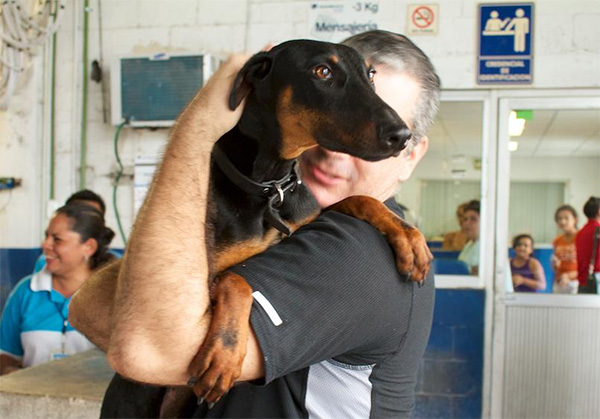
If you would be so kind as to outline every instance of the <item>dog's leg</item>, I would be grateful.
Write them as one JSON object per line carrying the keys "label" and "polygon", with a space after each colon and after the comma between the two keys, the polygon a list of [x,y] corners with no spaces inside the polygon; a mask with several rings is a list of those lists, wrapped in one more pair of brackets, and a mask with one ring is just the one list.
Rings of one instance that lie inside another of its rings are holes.
{"label": "dog's leg", "polygon": [[249,319],[252,302],[252,290],[244,278],[232,272],[227,271],[219,275],[211,292],[211,296],[213,300],[213,317],[205,340],[199,351],[192,361],[188,370],[192,378],[190,382],[199,401],[204,400],[210,403],[216,403],[233,385],[241,373],[242,364],[246,353],[249,328]]}
{"label": "dog's leg", "polygon": [[397,269],[401,274],[406,275],[412,280],[419,282],[424,280],[428,272],[430,263],[433,257],[421,232],[407,223],[391,211],[379,200],[366,196],[351,196],[329,207],[328,210],[333,210],[356,217],[371,224],[387,237],[388,241],[395,252]]}

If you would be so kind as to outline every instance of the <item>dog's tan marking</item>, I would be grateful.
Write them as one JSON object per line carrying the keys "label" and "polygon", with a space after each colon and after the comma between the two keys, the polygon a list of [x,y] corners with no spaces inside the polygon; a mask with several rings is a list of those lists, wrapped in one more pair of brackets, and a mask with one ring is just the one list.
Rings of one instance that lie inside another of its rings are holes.
{"label": "dog's tan marking", "polygon": [[317,144],[312,134],[313,127],[317,125],[319,119],[323,117],[316,112],[308,110],[293,103],[293,92],[291,86],[287,86],[283,91],[279,98],[277,110],[277,119],[281,127],[282,139],[280,155],[283,159],[289,160],[297,158],[301,153]]}
{"label": "dog's tan marking", "polygon": [[296,223],[289,223],[290,228],[292,232],[294,232],[299,228],[313,221],[319,216],[320,212],[318,213],[312,214],[304,219]]}
{"label": "dog's tan marking", "polygon": [[215,257],[215,267],[214,272],[222,272],[230,267],[243,261],[251,257],[252,256],[262,252],[275,242],[279,237],[279,233],[276,229],[272,228],[261,238],[256,238],[246,241],[237,243],[217,249],[217,254]]}
{"label": "dog's tan marking", "polygon": [[322,131],[325,126],[332,132],[331,137],[339,144],[345,144],[350,149],[356,149],[360,142],[366,142],[375,135],[376,128],[373,121],[366,121],[365,125],[358,131],[364,133],[363,137],[356,132],[348,133],[338,127],[335,122],[335,117],[297,105],[293,101],[293,91],[291,87],[286,87],[280,96],[277,109],[277,119],[280,125],[282,137],[280,155],[282,159],[290,160],[299,157],[304,151],[317,145],[317,142],[312,133]]}
{"label": "dog's tan marking", "polygon": [[335,64],[338,64],[339,62],[339,58],[335,55],[333,55],[329,57],[330,61]]}

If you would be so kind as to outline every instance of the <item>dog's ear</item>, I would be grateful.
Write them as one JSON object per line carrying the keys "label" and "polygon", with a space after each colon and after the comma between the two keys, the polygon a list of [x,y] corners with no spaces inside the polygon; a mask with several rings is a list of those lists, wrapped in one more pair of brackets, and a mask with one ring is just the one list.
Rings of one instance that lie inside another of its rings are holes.
{"label": "dog's ear", "polygon": [[272,61],[271,54],[268,52],[261,52],[252,56],[243,67],[238,74],[235,80],[229,99],[229,106],[231,110],[235,110],[246,96],[250,93],[256,81],[264,79],[269,73],[271,69]]}

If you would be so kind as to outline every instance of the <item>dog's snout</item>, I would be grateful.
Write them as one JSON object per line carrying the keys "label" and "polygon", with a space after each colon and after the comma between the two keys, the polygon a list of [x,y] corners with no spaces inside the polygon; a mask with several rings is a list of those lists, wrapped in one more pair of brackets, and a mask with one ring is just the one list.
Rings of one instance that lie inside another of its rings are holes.
{"label": "dog's snout", "polygon": [[386,145],[392,149],[399,152],[405,148],[412,135],[411,131],[406,127],[402,127],[391,132],[384,136],[383,140]]}

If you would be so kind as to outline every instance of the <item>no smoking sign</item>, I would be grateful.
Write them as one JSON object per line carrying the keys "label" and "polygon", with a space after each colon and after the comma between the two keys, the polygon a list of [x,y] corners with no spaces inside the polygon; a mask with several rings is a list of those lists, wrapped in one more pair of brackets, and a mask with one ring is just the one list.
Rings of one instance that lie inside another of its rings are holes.
{"label": "no smoking sign", "polygon": [[408,5],[407,27],[406,34],[413,35],[436,35],[438,30],[438,22],[439,18],[438,13],[438,4],[421,4],[419,5]]}

